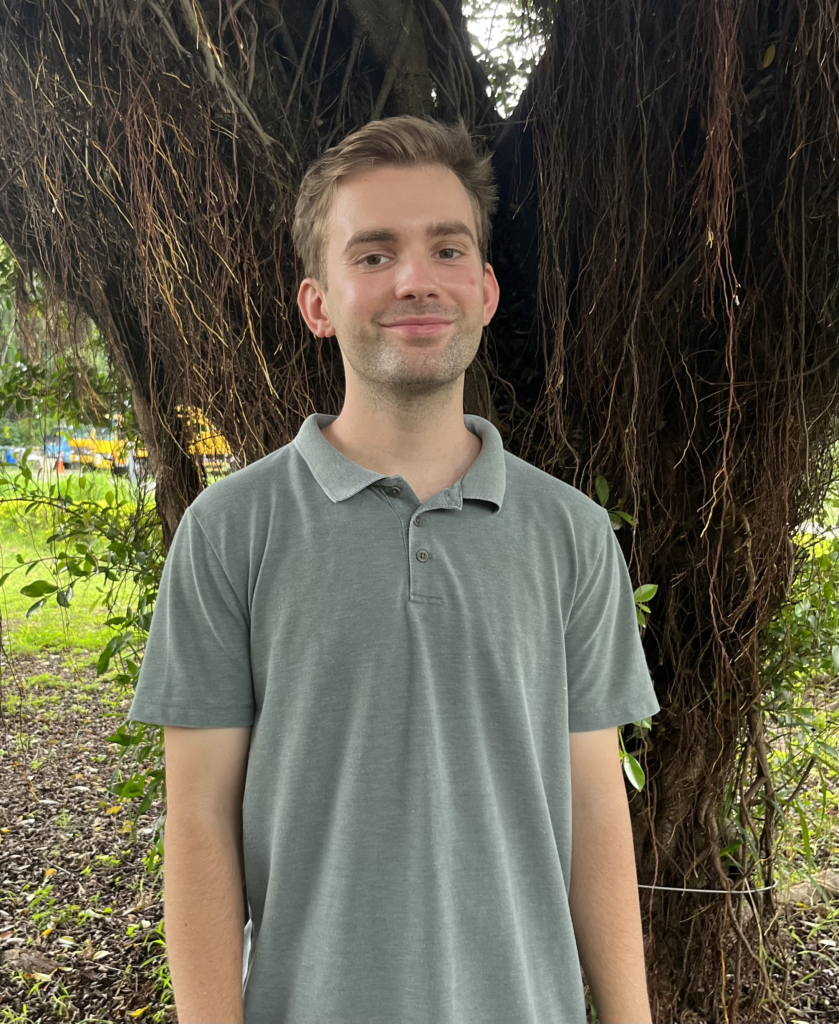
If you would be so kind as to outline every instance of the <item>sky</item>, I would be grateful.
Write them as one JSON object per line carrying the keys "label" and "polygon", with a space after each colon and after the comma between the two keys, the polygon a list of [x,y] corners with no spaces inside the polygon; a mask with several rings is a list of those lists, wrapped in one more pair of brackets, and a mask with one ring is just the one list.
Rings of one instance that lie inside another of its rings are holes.
{"label": "sky", "polygon": [[[478,45],[473,44],[472,53],[480,59],[481,47],[503,60],[512,58],[519,68],[528,60],[538,62],[543,48],[541,40],[525,40],[515,41],[516,32],[515,23],[509,20],[520,10],[520,0],[478,0],[474,2],[463,0],[462,8],[470,34],[476,38]],[[522,74],[514,74],[510,80],[510,100],[507,108],[499,102],[499,112],[504,118],[510,114],[527,83],[530,65],[526,65]]]}

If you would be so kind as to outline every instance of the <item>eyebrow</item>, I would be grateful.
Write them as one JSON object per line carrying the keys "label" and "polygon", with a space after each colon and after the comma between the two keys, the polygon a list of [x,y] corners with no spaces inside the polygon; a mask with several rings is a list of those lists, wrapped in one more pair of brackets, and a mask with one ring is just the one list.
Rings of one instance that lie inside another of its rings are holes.
{"label": "eyebrow", "polygon": [[[398,237],[397,233],[390,229],[380,228],[376,229],[359,230],[353,234],[343,249],[342,256],[346,256],[350,251],[359,245],[372,242],[397,241]],[[463,235],[469,238],[473,245],[477,246],[473,233],[467,225],[460,221],[450,221],[428,224],[426,231],[426,238],[430,240],[440,236]]]}

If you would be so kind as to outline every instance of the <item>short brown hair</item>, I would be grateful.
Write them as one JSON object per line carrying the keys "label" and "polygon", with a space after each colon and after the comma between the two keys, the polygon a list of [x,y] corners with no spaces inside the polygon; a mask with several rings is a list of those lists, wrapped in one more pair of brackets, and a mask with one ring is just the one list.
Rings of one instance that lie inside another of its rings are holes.
{"label": "short brown hair", "polygon": [[414,166],[432,164],[442,164],[456,174],[468,194],[473,210],[478,233],[477,240],[482,262],[487,262],[492,219],[497,206],[497,190],[494,183],[490,156],[478,152],[462,118],[452,125],[424,116],[400,115],[369,122],[320,155],[308,168],[301,182],[292,225],[293,244],[303,264],[304,276],[314,278],[326,289],[326,268],[327,220],[338,182],[355,171],[374,165]]}

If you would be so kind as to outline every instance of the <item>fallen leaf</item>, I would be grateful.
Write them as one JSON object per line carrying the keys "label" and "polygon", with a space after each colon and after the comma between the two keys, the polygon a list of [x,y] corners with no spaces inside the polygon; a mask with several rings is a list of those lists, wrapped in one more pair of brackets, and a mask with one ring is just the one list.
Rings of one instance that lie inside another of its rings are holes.
{"label": "fallen leaf", "polygon": [[51,972],[61,967],[58,963],[41,954],[36,950],[30,948],[14,949],[5,950],[4,959],[6,963],[17,965],[21,969],[28,973],[43,972]]}

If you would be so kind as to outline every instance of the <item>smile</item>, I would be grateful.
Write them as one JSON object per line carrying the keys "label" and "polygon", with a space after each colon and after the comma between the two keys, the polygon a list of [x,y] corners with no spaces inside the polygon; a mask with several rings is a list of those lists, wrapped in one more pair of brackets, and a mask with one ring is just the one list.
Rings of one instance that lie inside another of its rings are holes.
{"label": "smile", "polygon": [[451,326],[451,323],[443,322],[436,322],[432,323],[424,323],[402,324],[387,327],[387,329],[411,335],[432,335],[439,334],[447,328]]}

